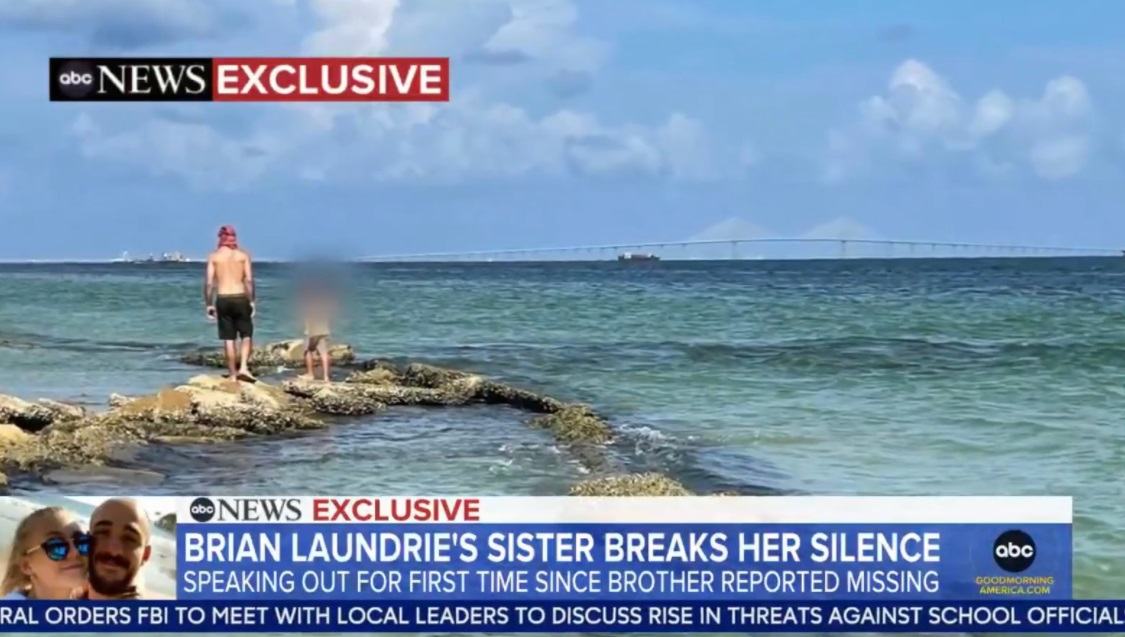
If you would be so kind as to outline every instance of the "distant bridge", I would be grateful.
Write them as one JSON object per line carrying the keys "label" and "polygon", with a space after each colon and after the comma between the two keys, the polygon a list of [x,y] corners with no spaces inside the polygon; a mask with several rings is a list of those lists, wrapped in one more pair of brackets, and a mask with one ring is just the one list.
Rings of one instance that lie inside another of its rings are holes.
{"label": "distant bridge", "polygon": [[692,259],[827,258],[878,258],[1068,256],[1122,256],[1123,250],[1114,248],[1070,247],[935,241],[821,238],[751,238],[652,242],[449,252],[414,253],[366,256],[358,260],[366,262],[531,261],[564,260],[612,260],[625,253],[653,254],[667,260]]}

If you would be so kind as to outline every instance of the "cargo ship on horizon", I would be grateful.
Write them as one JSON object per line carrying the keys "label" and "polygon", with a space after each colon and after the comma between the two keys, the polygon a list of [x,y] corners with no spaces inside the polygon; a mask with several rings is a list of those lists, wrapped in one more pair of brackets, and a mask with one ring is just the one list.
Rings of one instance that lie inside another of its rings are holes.
{"label": "cargo ship on horizon", "polygon": [[648,253],[635,253],[627,252],[617,256],[617,262],[650,262],[659,261],[660,257],[654,254]]}
{"label": "cargo ship on horizon", "polygon": [[127,263],[131,264],[154,263],[187,263],[192,261],[189,257],[179,252],[166,252],[161,254],[159,258],[151,253],[147,258],[141,259],[130,258],[128,251],[122,253],[121,257],[113,260],[112,263]]}

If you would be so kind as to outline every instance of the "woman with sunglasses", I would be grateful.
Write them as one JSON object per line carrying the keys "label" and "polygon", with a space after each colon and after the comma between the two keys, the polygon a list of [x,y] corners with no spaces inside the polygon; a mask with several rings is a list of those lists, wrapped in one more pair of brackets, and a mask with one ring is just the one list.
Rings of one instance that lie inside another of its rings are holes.
{"label": "woman with sunglasses", "polygon": [[91,545],[91,536],[87,534],[64,508],[50,507],[33,511],[19,523],[0,585],[0,600],[34,599],[39,600],[71,599],[81,594],[86,585],[87,561]]}

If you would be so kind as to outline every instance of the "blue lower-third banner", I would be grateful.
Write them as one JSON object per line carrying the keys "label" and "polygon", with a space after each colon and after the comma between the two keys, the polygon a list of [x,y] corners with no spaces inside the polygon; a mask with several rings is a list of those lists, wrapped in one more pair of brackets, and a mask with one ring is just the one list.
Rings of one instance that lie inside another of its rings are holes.
{"label": "blue lower-third banner", "polygon": [[228,633],[285,632],[292,633],[359,632],[726,632],[945,632],[968,633],[1003,632],[1125,632],[1125,601],[993,602],[838,602],[834,603],[628,602],[550,603],[474,602],[278,602],[263,604],[240,602],[69,602],[0,602],[0,632],[101,632]]}

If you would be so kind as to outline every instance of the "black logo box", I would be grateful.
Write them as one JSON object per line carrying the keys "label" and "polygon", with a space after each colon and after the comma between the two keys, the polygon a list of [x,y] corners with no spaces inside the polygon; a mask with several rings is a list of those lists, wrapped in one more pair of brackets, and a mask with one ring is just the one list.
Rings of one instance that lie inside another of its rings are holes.
{"label": "black logo box", "polygon": [[[213,58],[145,58],[129,57],[107,58],[86,58],[52,57],[49,61],[49,101],[90,101],[113,102],[144,101],[154,102],[169,101],[212,101]],[[92,91],[73,90],[63,84],[62,77],[71,72],[96,74],[98,67],[110,67],[116,70],[123,66],[202,66],[205,80],[207,85],[206,90],[199,94],[171,93],[163,93],[156,91],[140,95],[121,92],[111,85],[105,94]]]}

